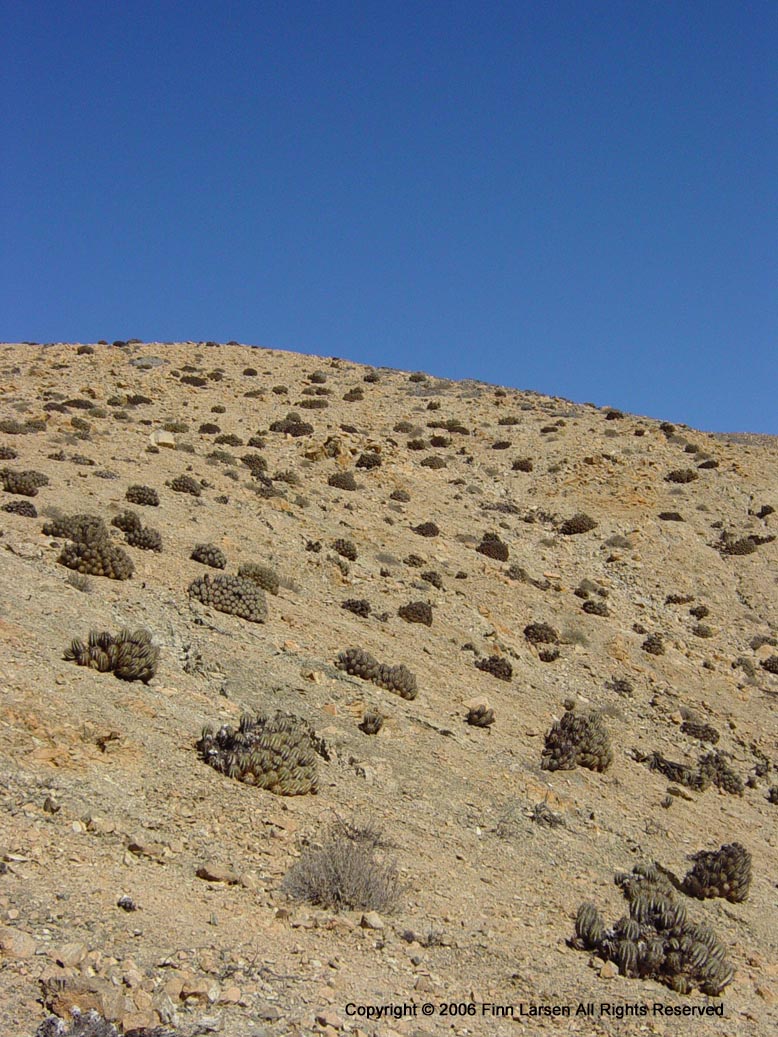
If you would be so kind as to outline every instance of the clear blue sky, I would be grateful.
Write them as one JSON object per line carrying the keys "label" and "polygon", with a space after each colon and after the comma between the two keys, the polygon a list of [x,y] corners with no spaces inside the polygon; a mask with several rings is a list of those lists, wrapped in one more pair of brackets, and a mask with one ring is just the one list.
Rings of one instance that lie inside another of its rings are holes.
{"label": "clear blue sky", "polygon": [[778,3],[774,0],[514,0],[483,2],[123,0],[1,0],[0,87],[2,98],[0,337],[4,340],[231,340],[527,388],[708,428],[778,432]]}

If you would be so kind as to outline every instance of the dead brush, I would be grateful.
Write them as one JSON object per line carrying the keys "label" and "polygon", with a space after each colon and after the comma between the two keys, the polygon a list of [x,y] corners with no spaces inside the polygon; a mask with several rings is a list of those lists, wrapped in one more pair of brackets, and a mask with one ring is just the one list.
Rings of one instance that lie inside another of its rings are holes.
{"label": "dead brush", "polygon": [[383,855],[393,844],[385,839],[381,828],[370,822],[350,821],[337,817],[328,829],[322,842],[304,848],[301,856],[286,873],[282,885],[283,891],[293,899],[336,910],[373,910],[385,913],[395,911],[404,892],[395,860]]}

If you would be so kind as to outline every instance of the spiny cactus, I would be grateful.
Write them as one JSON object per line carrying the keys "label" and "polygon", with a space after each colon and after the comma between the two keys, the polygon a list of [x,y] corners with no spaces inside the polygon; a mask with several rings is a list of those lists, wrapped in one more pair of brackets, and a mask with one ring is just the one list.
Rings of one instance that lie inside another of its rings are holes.
{"label": "spiny cactus", "polygon": [[524,633],[525,637],[530,643],[537,644],[559,644],[559,633],[549,624],[544,622],[542,623],[531,623],[524,627]]}
{"label": "spiny cactus", "polygon": [[642,645],[643,650],[649,654],[657,655],[661,655],[665,654],[665,650],[664,641],[660,633],[653,633],[646,638]]}
{"label": "spiny cactus", "polygon": [[697,791],[704,791],[712,784],[731,794],[742,795],[744,790],[742,779],[732,770],[723,754],[715,751],[700,757],[696,765],[683,764],[667,759],[658,750],[646,755],[637,757],[640,761],[646,763],[650,769],[658,771],[671,781],[675,782]]}
{"label": "spiny cactus", "polygon": [[292,416],[288,415],[285,419],[277,420],[270,425],[270,431],[286,434],[296,438],[311,434],[315,431],[313,425]]}
{"label": "spiny cactus", "polygon": [[480,544],[476,548],[477,552],[493,559],[504,562],[508,560],[509,556],[509,551],[508,547],[500,538],[497,534],[491,533],[485,533]]}
{"label": "spiny cactus", "polygon": [[616,880],[629,903],[629,916],[624,916],[607,928],[596,906],[590,902],[581,903],[576,916],[574,947],[596,953],[617,965],[621,974],[629,977],[655,979],[681,994],[688,994],[696,987],[709,996],[719,996],[732,979],[734,970],[726,959],[725,949],[709,926],[688,922],[685,905],[677,900],[671,883],[656,864],[636,865],[632,873],[617,875]]}
{"label": "spiny cactus", "polygon": [[695,481],[699,478],[698,473],[694,470],[688,469],[678,469],[670,471],[665,477],[665,481],[680,484],[686,484]]}
{"label": "spiny cactus", "polygon": [[359,488],[355,478],[351,471],[339,471],[329,476],[327,481],[329,486],[346,491],[355,491]]}
{"label": "spiny cactus", "polygon": [[541,765],[543,769],[551,770],[572,769],[577,765],[599,772],[607,770],[613,758],[609,735],[598,713],[592,712],[584,714],[568,709],[560,720],[556,721],[546,736]]}
{"label": "spiny cactus", "polygon": [[[35,1033],[35,1037],[120,1037],[119,1032],[113,1024],[108,1021],[93,1009],[83,1014],[78,1008],[72,1008],[71,1013],[71,1021],[69,1025],[64,1021],[56,1016],[50,1016],[39,1025]],[[171,1031],[161,1031],[158,1037],[172,1037]],[[156,1029],[153,1037],[157,1037]]]}
{"label": "spiny cactus", "polygon": [[111,520],[111,524],[126,533],[132,531],[139,531],[142,527],[142,523],[140,518],[137,513],[129,509],[126,509],[118,514]]}
{"label": "spiny cactus", "polygon": [[368,470],[381,467],[382,463],[381,455],[376,451],[366,451],[361,454],[357,460],[356,464],[356,468]]}
{"label": "spiny cactus", "polygon": [[483,727],[485,728],[491,726],[495,720],[494,710],[483,704],[469,708],[466,718],[466,722],[472,726]]}
{"label": "spiny cactus", "polygon": [[743,795],[744,787],[742,779],[729,765],[726,755],[718,751],[713,751],[699,758],[699,766],[701,774],[709,779],[715,786],[732,795]]}
{"label": "spiny cactus", "polygon": [[132,630],[125,628],[115,637],[106,631],[91,630],[87,643],[75,638],[64,654],[65,659],[101,672],[113,672],[117,678],[128,681],[139,680],[147,684],[156,673],[160,652],[158,647],[152,644],[150,631],[143,629]]}
{"label": "spiny cactus", "polygon": [[429,538],[436,537],[440,534],[440,529],[434,522],[428,521],[411,528],[413,532],[420,536]]}
{"label": "spiny cactus", "polygon": [[127,489],[125,497],[128,502],[144,506],[159,506],[159,497],[157,491],[150,487],[144,485],[136,484],[131,486]]}
{"label": "spiny cactus", "polygon": [[196,748],[206,763],[227,776],[283,796],[302,795],[317,792],[316,754],[317,740],[312,729],[303,719],[293,714],[277,711],[274,716],[243,714],[238,730],[226,724],[215,733],[212,727],[205,727]]}
{"label": "spiny cactus", "polygon": [[263,591],[253,580],[239,576],[223,575],[212,578],[207,574],[193,581],[188,588],[188,595],[219,611],[253,622],[264,623],[267,617],[267,608]]}
{"label": "spiny cactus", "polygon": [[186,475],[181,475],[174,478],[170,483],[170,488],[177,492],[190,494],[195,497],[200,497],[202,492],[200,484],[190,476]]}
{"label": "spiny cactus", "polygon": [[713,744],[717,744],[720,737],[718,730],[710,724],[690,720],[686,720],[681,725],[681,731],[686,734],[701,741]]}
{"label": "spiny cactus", "polygon": [[101,576],[122,581],[131,578],[134,571],[134,564],[125,552],[108,541],[109,540],[99,540],[68,543],[63,549],[58,559],[59,563],[82,574]]}
{"label": "spiny cactus", "polygon": [[512,681],[512,664],[506,659],[497,655],[493,655],[486,658],[478,659],[475,662],[476,668],[498,679],[508,682]]}
{"label": "spiny cactus", "polygon": [[590,516],[584,513],[577,513],[569,519],[564,521],[559,528],[560,533],[567,536],[573,535],[577,535],[591,531],[597,526],[597,522]]}
{"label": "spiny cactus", "polygon": [[421,601],[412,601],[398,608],[398,616],[409,623],[417,623],[431,627],[433,617],[432,608],[429,602]]}
{"label": "spiny cactus", "polygon": [[87,514],[76,514],[69,516],[58,516],[45,523],[42,528],[44,535],[66,539],[82,543],[89,543],[108,539],[108,530],[102,519],[95,515]]}
{"label": "spiny cactus", "polygon": [[402,664],[392,665],[380,663],[361,648],[350,648],[340,652],[335,661],[336,667],[350,674],[372,682],[409,700],[415,699],[418,693],[416,676]]}
{"label": "spiny cactus", "polygon": [[358,556],[358,552],[355,544],[351,540],[343,538],[337,538],[332,545],[333,549],[340,555],[350,561],[356,561]]}
{"label": "spiny cactus", "polygon": [[37,496],[39,487],[48,485],[49,480],[46,475],[32,470],[24,471],[15,471],[4,467],[0,472],[0,483],[3,489],[8,493],[31,497]]}
{"label": "spiny cactus", "polygon": [[227,562],[226,557],[219,547],[211,543],[196,544],[190,556],[193,560],[217,569],[225,569]]}
{"label": "spiny cactus", "polygon": [[739,843],[724,844],[716,851],[701,851],[691,856],[694,866],[685,876],[682,886],[684,892],[699,899],[721,897],[735,903],[745,900],[750,889],[752,873],[752,855]]}
{"label": "spiny cactus", "polygon": [[384,718],[381,714],[370,711],[366,711],[363,716],[362,722],[358,725],[360,730],[367,735],[375,735],[379,733],[383,725]]}
{"label": "spiny cactus", "polygon": [[162,552],[162,537],[158,530],[151,527],[144,527],[138,530],[132,530],[126,533],[125,537],[126,543],[130,546],[145,550],[157,552]]}
{"label": "spiny cactus", "polygon": [[270,566],[254,563],[243,563],[238,570],[238,576],[251,580],[264,590],[271,594],[276,595],[279,593],[280,585],[280,579],[276,571]]}
{"label": "spiny cactus", "polygon": [[33,503],[27,500],[14,500],[2,506],[2,510],[7,513],[17,514],[23,517],[31,518],[35,518],[39,515]]}

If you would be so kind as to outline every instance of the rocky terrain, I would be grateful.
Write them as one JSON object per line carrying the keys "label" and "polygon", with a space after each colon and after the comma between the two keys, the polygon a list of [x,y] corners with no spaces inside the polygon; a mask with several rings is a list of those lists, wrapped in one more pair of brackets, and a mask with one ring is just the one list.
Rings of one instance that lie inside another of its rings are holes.
{"label": "rocky terrain", "polygon": [[768,1035],[778,1025],[778,715],[778,451],[771,437],[722,436],[535,393],[233,344],[116,342],[112,345],[0,345],[0,1031],[4,1037],[32,1037],[46,1018],[62,1017],[61,1032],[269,1037],[291,1034],[571,1033]]}

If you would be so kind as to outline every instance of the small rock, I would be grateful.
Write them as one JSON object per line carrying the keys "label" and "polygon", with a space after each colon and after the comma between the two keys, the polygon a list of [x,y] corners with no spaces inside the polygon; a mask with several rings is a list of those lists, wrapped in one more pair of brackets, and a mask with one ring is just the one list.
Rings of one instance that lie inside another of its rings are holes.
{"label": "small rock", "polygon": [[23,931],[8,927],[0,927],[0,952],[9,957],[21,959],[32,958],[36,952],[36,941],[31,935]]}
{"label": "small rock", "polygon": [[192,998],[201,1001],[206,1001],[210,1000],[210,994],[212,985],[210,980],[202,979],[190,979],[185,981],[182,986],[180,993],[180,998],[185,999]]}
{"label": "small rock", "polygon": [[363,914],[360,923],[361,927],[363,928],[380,931],[384,929],[384,923],[377,911],[370,911]]}
{"label": "small rock", "polygon": [[228,985],[222,992],[219,999],[220,1003],[236,1004],[240,1002],[242,994],[240,988],[236,985]]}
{"label": "small rock", "polygon": [[275,1005],[269,1004],[265,1004],[256,1009],[256,1015],[258,1019],[268,1022],[275,1022],[281,1018],[281,1012]]}
{"label": "small rock", "polygon": [[159,861],[165,860],[165,848],[162,844],[150,842],[147,843],[139,840],[133,840],[129,842],[127,849],[130,853],[136,856],[147,857]]}
{"label": "small rock", "polygon": [[237,884],[239,881],[239,876],[231,867],[219,864],[215,862],[208,862],[199,867],[196,872],[197,877],[209,882],[222,882],[230,884]]}
{"label": "small rock", "polygon": [[618,969],[614,963],[607,960],[601,968],[599,974],[600,978],[608,980],[613,979],[618,976]]}
{"label": "small rock", "polygon": [[330,1027],[334,1029],[341,1029],[344,1025],[343,1020],[337,1012],[332,1009],[326,1009],[316,1014],[316,1022],[321,1025]]}
{"label": "small rock", "polygon": [[239,876],[239,883],[244,888],[253,891],[257,891],[262,888],[260,879],[256,873],[252,871],[244,871]]}
{"label": "small rock", "polygon": [[52,949],[49,954],[55,961],[63,967],[76,967],[83,961],[87,954],[88,949],[85,944],[78,942],[69,942],[58,948]]}
{"label": "small rock", "polygon": [[150,443],[155,446],[176,449],[176,442],[173,434],[163,429],[158,429],[151,433],[149,437]]}

